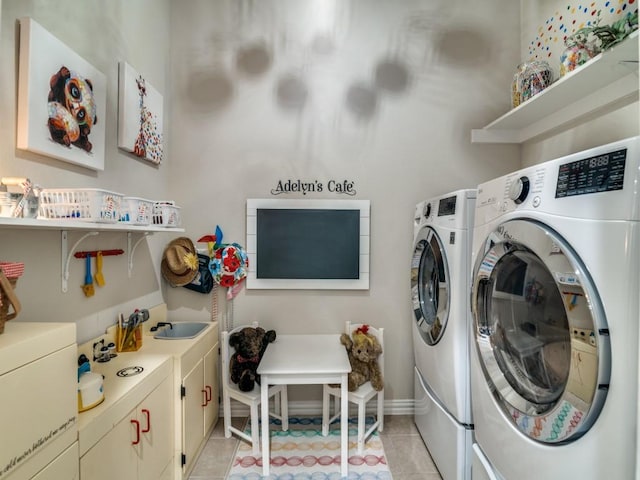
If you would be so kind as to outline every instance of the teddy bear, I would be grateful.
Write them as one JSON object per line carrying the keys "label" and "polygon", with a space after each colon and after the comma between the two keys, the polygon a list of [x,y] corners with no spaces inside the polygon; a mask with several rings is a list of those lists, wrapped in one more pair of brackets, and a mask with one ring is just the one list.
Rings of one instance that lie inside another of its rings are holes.
{"label": "teddy bear", "polygon": [[368,332],[369,325],[363,325],[354,331],[350,337],[346,332],[341,335],[340,341],[346,348],[351,366],[351,371],[348,375],[348,390],[353,391],[357,390],[359,386],[369,381],[375,390],[379,391],[383,389],[383,378],[378,361],[378,357],[382,352],[382,347],[375,336]]}
{"label": "teddy bear", "polygon": [[257,368],[262,357],[269,343],[275,341],[276,337],[276,332],[272,330],[265,331],[262,327],[246,327],[230,335],[229,340],[229,345],[235,348],[235,353],[231,356],[230,363],[230,380],[238,385],[239,390],[247,392],[253,390],[256,383],[260,385],[260,377],[257,372]]}
{"label": "teddy bear", "polygon": [[93,146],[88,138],[92,128],[97,122],[97,107],[94,97],[92,81],[85,78],[70,70],[63,65],[58,71],[51,76],[49,84],[50,88],[48,96],[48,127],[52,140],[66,146],[74,145],[90,153]]}

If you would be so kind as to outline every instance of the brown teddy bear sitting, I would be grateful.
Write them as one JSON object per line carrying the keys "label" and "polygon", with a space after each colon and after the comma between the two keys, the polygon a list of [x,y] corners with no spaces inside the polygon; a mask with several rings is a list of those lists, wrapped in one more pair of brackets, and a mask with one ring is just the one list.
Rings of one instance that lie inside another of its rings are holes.
{"label": "brown teddy bear sitting", "polygon": [[230,363],[230,375],[231,381],[237,384],[239,389],[246,392],[253,390],[256,383],[260,385],[260,377],[257,372],[257,368],[262,357],[267,347],[268,343],[275,341],[277,333],[273,330],[266,331],[260,327],[246,327],[241,330],[232,334],[229,338],[229,345],[235,348],[235,353],[231,356]]}
{"label": "brown teddy bear sitting", "polygon": [[378,358],[382,351],[382,347],[375,336],[368,333],[369,325],[363,325],[354,331],[351,337],[344,332],[341,336],[340,341],[346,347],[352,370],[348,377],[348,390],[353,391],[357,390],[359,386],[370,380],[373,388],[377,391],[383,390],[383,377],[378,362]]}

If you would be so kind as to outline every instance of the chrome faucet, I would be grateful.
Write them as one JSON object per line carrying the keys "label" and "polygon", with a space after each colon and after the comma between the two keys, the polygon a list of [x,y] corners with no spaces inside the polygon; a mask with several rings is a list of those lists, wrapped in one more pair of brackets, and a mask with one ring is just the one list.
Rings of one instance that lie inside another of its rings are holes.
{"label": "chrome faucet", "polygon": [[173,326],[171,322],[158,322],[156,325],[150,328],[150,331],[154,332],[158,330],[158,328],[166,326],[169,326],[170,329],[173,329]]}

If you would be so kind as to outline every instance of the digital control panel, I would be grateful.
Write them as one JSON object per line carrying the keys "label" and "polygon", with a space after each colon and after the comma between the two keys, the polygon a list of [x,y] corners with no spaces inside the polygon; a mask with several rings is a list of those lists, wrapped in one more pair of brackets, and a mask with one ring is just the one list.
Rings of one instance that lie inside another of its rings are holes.
{"label": "digital control panel", "polygon": [[455,214],[457,196],[453,196],[439,200],[438,211],[438,216],[452,215]]}
{"label": "digital control panel", "polygon": [[559,198],[618,190],[623,188],[627,148],[595,156],[560,165],[559,170],[555,197]]}

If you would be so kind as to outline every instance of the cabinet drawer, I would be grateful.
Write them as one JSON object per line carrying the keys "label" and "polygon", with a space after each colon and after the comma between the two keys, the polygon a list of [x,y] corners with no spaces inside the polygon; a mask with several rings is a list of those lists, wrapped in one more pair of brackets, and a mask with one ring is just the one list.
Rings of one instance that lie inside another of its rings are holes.
{"label": "cabinet drawer", "polygon": [[79,452],[77,442],[74,442],[71,447],[68,448],[34,477],[30,480],[79,480],[79,469],[78,460]]}

